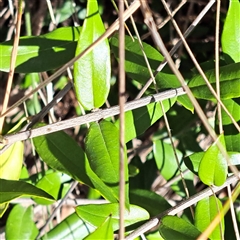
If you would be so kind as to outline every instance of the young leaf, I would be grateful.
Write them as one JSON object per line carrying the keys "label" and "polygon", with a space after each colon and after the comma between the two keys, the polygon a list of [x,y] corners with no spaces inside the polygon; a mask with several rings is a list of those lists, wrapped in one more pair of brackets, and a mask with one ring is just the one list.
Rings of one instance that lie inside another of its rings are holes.
{"label": "young leaf", "polygon": [[238,50],[235,48],[240,46],[240,30],[239,32],[240,26],[240,4],[239,0],[230,0],[229,3],[229,7],[225,21],[223,28],[221,43],[222,43],[222,48],[223,52],[227,54],[236,62],[240,62],[240,52],[238,48]]}
{"label": "young leaf", "polygon": [[16,198],[27,195],[28,196],[34,197],[38,197],[50,200],[54,200],[54,198],[50,195],[44,191],[38,188],[33,185],[22,181],[18,181],[10,180],[0,179],[0,187],[1,185],[0,192],[0,204],[8,202]]}
{"label": "young leaf", "polygon": [[[163,114],[159,103],[151,103],[146,106],[136,109],[137,110],[127,111],[125,114],[125,142],[127,142],[138,136],[144,132],[160,118],[161,118]],[[166,112],[173,106],[176,101],[176,98],[170,98],[172,99],[165,100],[164,99],[163,104],[165,112]],[[115,121],[115,126],[119,128],[119,120]]]}
{"label": "young leaf", "polygon": [[[47,34],[39,36],[33,37],[21,37],[19,41],[18,52],[16,64],[15,72],[24,73],[41,72],[46,71],[57,68],[61,66],[73,58],[77,43],[76,42],[78,38],[81,27],[63,27],[55,30]],[[11,55],[13,44],[12,40],[0,44],[0,70],[8,72],[9,71]]]}
{"label": "young leaf", "polygon": [[196,227],[189,222],[183,219],[179,218],[175,216],[165,216],[161,221],[161,223],[159,229],[160,235],[166,240],[178,239],[179,240],[195,240],[201,233]]}
{"label": "young leaf", "polygon": [[32,206],[27,207],[29,208],[24,207],[19,204],[14,206],[14,207],[11,211],[7,219],[6,228],[6,239],[26,239],[24,240],[36,239],[37,233],[38,235],[38,230],[33,220],[33,211]]}
{"label": "young leaf", "polygon": [[[95,204],[83,205],[76,207],[76,212],[79,216],[80,218],[96,227],[100,226],[104,221],[107,217],[111,215],[112,219],[112,223],[113,231],[115,231],[119,229],[119,204],[117,203],[111,203],[109,204]],[[129,210],[126,209],[124,213],[124,219],[125,227],[126,227],[140,221],[145,220],[149,218],[149,216],[148,212],[144,209],[138,206],[132,205],[131,204]]]}
{"label": "young leaf", "polygon": [[[87,158],[88,156],[89,163],[93,171],[107,186],[112,188],[112,189],[115,194],[115,196],[118,200],[119,190],[118,186],[119,182],[119,130],[110,122],[104,120],[99,123],[95,123],[95,122],[91,124],[85,140],[86,148],[85,147]],[[127,160],[125,163],[125,179],[126,185],[125,190],[126,188],[126,200],[125,202],[127,206],[129,204],[128,199],[128,173]],[[127,159],[126,155],[124,159]]]}
{"label": "young leaf", "polygon": [[[142,51],[138,42],[136,39],[132,40],[132,38],[126,35],[125,38],[125,70],[128,76],[133,79],[141,83],[141,84],[145,84],[150,77],[150,73],[146,65]],[[177,78],[166,66],[162,71],[157,74],[155,78],[157,84],[160,89],[173,88],[181,86]],[[154,71],[157,69],[164,57],[159,53],[160,52],[148,44],[143,42],[143,48],[146,55],[148,59],[151,69]],[[111,49],[113,52],[115,57],[118,59],[118,54],[119,50],[118,48],[119,44],[118,35],[116,34],[110,39]]]}
{"label": "young leaf", "polygon": [[[200,200],[197,204],[195,214],[195,225],[199,230],[203,232],[209,225],[213,220],[221,209],[222,209],[222,205],[221,201],[217,198],[213,196]],[[222,231],[224,236],[224,216],[222,216],[221,225],[221,229],[219,224],[218,226],[217,226],[209,237],[211,239],[221,239],[221,231]]]}
{"label": "young leaf", "polygon": [[[225,99],[236,98],[240,96],[240,87],[239,89],[240,81],[240,63],[235,63],[220,67],[220,74],[219,76],[220,80],[221,94],[220,92],[221,98],[221,99]],[[215,100],[215,98],[210,91],[208,87],[200,74],[197,74],[192,78],[188,84],[188,85],[191,89],[195,97],[198,98],[209,100]],[[213,69],[206,71],[205,74],[214,89],[216,88],[215,69]]]}
{"label": "young leaf", "polygon": [[105,221],[93,232],[84,239],[84,240],[101,239],[107,239],[111,240],[114,239],[114,235],[112,225],[112,219],[110,215],[109,217],[107,217]]}
{"label": "young leaf", "polygon": [[14,180],[18,180],[20,176],[22,167],[23,157],[23,153],[24,147],[23,143],[19,141],[15,143],[11,146],[2,154],[1,153],[0,162],[0,178],[5,179]]}
{"label": "young leaf", "polygon": [[224,135],[220,135],[217,140],[217,141],[212,144],[205,153],[202,159],[201,160],[198,173],[199,177],[204,184],[208,185],[212,185],[221,186],[225,181],[227,176],[227,172],[228,168],[227,161],[223,156],[220,151],[217,145],[217,142],[221,144],[224,148],[225,146]]}
{"label": "young leaf", "polygon": [[[76,93],[77,99],[85,109],[89,110],[101,107],[105,102],[107,98],[110,88],[110,53],[109,44],[107,39],[106,39],[94,47],[92,51],[74,63],[74,85]],[[104,26],[98,11],[98,5],[96,0],[88,1],[87,8],[87,16],[84,21],[81,33],[78,42],[76,50],[76,56],[84,50],[97,39],[105,32]]]}
{"label": "young leaf", "polygon": [[88,235],[89,235],[89,233],[93,232],[95,228],[91,225],[86,222],[82,221],[76,213],[73,213],[56,226],[50,231],[45,234],[42,238],[42,240],[55,239],[66,239],[71,240],[78,239],[82,239]]}

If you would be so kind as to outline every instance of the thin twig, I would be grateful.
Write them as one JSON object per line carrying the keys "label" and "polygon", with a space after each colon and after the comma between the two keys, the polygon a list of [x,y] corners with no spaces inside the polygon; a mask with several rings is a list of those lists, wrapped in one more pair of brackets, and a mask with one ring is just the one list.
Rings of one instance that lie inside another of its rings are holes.
{"label": "thin twig", "polygon": [[125,66],[124,68],[125,62],[125,31],[123,15],[124,9],[124,1],[119,1],[118,7],[119,9],[119,91],[118,89],[119,97],[119,108],[120,112],[119,121],[120,119],[119,128],[119,142],[120,146],[119,153],[119,162],[120,160],[119,169],[119,178],[120,176],[119,183],[119,239],[124,239],[125,228],[124,224],[125,202],[125,156],[124,152],[125,148],[125,115],[124,111],[125,99]]}
{"label": "thin twig", "polygon": [[[10,68],[8,77],[6,90],[3,104],[2,111],[3,112],[5,112],[6,111],[10,96],[11,89],[13,80],[14,72],[15,65],[17,57],[17,49],[19,44],[20,30],[21,26],[22,10],[22,0],[20,0],[18,3],[18,12],[17,16],[16,33],[14,39],[13,48],[11,53],[11,57]],[[3,128],[5,116],[1,116],[0,119],[0,133],[1,133]]]}
{"label": "thin twig", "polygon": [[[98,121],[105,118],[114,116],[119,114],[120,110],[119,111],[119,106],[115,106],[105,109],[100,109],[95,112],[87,114],[83,116],[78,117],[62,121],[35,129],[31,129],[21,132],[14,134],[9,135],[5,135],[0,143],[7,145],[8,144],[12,144],[15,142],[20,141],[39,136],[52,133],[58,131],[63,130],[95,121]],[[181,86],[180,88],[169,90],[162,92],[136,100],[130,101],[125,104],[124,111],[134,110],[135,109],[148,105],[148,104],[168,99],[182,95],[186,94]],[[3,154],[3,149],[1,149],[0,154]]]}

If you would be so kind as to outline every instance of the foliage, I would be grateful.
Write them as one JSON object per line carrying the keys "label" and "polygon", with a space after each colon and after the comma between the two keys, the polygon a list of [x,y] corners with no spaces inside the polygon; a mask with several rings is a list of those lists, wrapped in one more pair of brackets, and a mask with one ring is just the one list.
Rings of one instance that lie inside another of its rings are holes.
{"label": "foliage", "polygon": [[[176,96],[158,103],[153,101],[145,106],[125,112],[125,143],[124,147],[125,193],[124,223],[127,231],[132,231],[149,219],[168,210],[171,206],[169,199],[154,192],[152,188],[156,175],[160,175],[167,182],[174,181],[170,189],[177,197],[187,197],[182,181],[174,179],[186,170],[185,183],[192,195],[196,192],[193,185],[193,180],[196,175],[207,186],[222,186],[233,169],[228,169],[228,165],[236,166],[240,164],[240,136],[227,113],[222,110],[223,133],[218,133],[218,138],[204,149],[200,147],[196,139],[201,134],[207,135],[203,125],[199,121],[194,109],[187,96]],[[104,198],[108,203],[80,205],[76,206],[74,212],[42,236],[42,239],[113,239],[115,234],[119,229],[119,184],[120,178],[119,147],[119,119],[106,118],[94,123],[89,117],[89,121],[79,132],[84,138],[80,146],[76,140],[63,131],[39,136],[33,139],[34,149],[47,168],[37,173],[37,180],[33,180],[33,175],[24,174],[23,159],[24,145],[19,140],[0,156],[0,216],[3,216],[12,200],[25,196],[32,199],[35,204],[48,206],[58,200],[62,199],[70,188],[70,181],[77,181],[82,185],[87,186],[90,195],[97,199]],[[22,74],[27,73],[53,72],[84,51],[105,33],[105,29],[99,10],[103,6],[97,1],[88,1],[83,27],[60,27],[48,33],[37,36],[25,36],[20,38],[15,71]],[[107,100],[116,103],[115,85],[111,81],[111,74],[114,70],[113,65],[119,61],[119,35],[115,34],[92,48],[90,52],[73,63],[73,83],[77,101],[82,106],[80,111],[88,113],[104,106]],[[224,25],[221,44],[224,55],[230,57],[232,61],[223,60],[219,69],[220,97],[223,103],[238,124],[240,120],[240,70],[239,53],[233,46],[239,46],[240,2],[231,0]],[[203,199],[196,205],[194,221],[188,213],[177,216],[161,216],[158,239],[196,239],[207,227],[222,208],[221,199],[216,196]],[[155,72],[164,58],[156,47],[146,42],[140,45],[137,38],[125,35],[125,68],[130,99],[144,85],[151,76],[151,71]],[[33,218],[33,210],[31,206],[26,208],[17,203],[13,208],[7,218],[6,227],[6,239],[35,239],[39,233]],[[196,69],[192,69],[190,73],[180,69],[185,77],[186,83],[195,97],[206,110],[210,104],[215,111],[217,101]],[[182,86],[168,65],[155,75],[156,85],[152,84],[144,95],[152,95],[156,87],[160,93],[167,89],[173,89]],[[13,40],[0,43],[0,71],[9,72]],[[216,89],[216,81],[214,59],[201,63],[212,88]],[[131,150],[136,144],[136,139],[143,141],[150,142],[152,147],[143,161],[137,150],[130,159]],[[164,114],[169,120],[173,140],[179,143],[177,147],[173,147],[164,124],[155,131],[154,126],[159,122],[163,123],[161,118]],[[221,226],[217,227],[209,238],[217,239],[228,230],[230,224],[222,219]],[[215,114],[211,123],[217,133],[220,123]],[[220,149],[219,144],[229,156],[230,162],[226,160]],[[46,123],[37,123],[34,128],[46,126]],[[151,138],[146,137],[147,131],[151,131]],[[61,10],[68,14],[65,4]],[[150,69],[145,64],[148,58]]]}

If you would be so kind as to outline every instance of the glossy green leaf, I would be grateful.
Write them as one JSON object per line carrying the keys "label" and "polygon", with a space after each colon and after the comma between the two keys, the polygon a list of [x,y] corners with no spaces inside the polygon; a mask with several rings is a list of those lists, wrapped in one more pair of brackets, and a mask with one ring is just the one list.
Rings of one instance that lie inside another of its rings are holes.
{"label": "glossy green leaf", "polygon": [[187,109],[193,113],[194,113],[194,107],[192,103],[187,95],[181,95],[183,96],[178,96],[177,99],[178,102]]}
{"label": "glossy green leaf", "polygon": [[[229,117],[225,112],[226,111],[222,111],[222,121],[224,133],[225,140],[226,146],[227,151],[240,152],[240,134],[234,125]],[[240,98],[236,99],[233,99],[223,100],[223,103],[231,114],[232,116],[239,125],[240,123]],[[218,121],[216,118],[215,129],[219,129],[218,125]]]}
{"label": "glossy green leaf", "polygon": [[[43,176],[37,183],[36,186],[37,187],[43,190],[48,193],[52,196],[57,200],[61,199],[65,194],[69,188],[69,183],[68,186],[63,184],[62,177],[63,179],[62,173],[58,172],[53,172]],[[50,200],[40,199],[34,198],[34,201],[38,204],[48,205],[53,203],[54,202]]]}
{"label": "glossy green leaf", "polygon": [[[127,142],[138,136],[143,133],[160,118],[164,115],[163,114],[159,103],[152,103],[148,105],[131,111],[127,111],[125,114],[125,142]],[[172,99],[165,100],[164,99],[163,104],[165,112],[166,112],[173,106],[176,101],[176,98],[170,98]],[[119,129],[119,120],[118,119],[115,123],[115,127],[116,125]]]}
{"label": "glossy green leaf", "polygon": [[[198,202],[196,207],[195,216],[195,226],[202,232],[206,229],[216,216],[221,209],[222,209],[222,205],[221,201],[217,198],[213,196],[202,199]],[[224,236],[224,217],[223,215],[221,222],[221,229],[219,224],[217,226],[209,237],[211,239],[221,239],[221,231],[222,231]]]}
{"label": "glossy green leaf", "polygon": [[240,4],[239,0],[230,0],[229,3],[229,7],[225,21],[223,28],[221,43],[222,43],[222,48],[223,52],[227,54],[236,62],[240,62],[240,53],[239,49],[237,49],[240,45],[240,30],[239,32],[240,26]]}
{"label": "glossy green leaf", "polygon": [[171,240],[175,239],[182,240],[195,240],[201,233],[196,227],[189,222],[183,219],[179,218],[175,216],[165,216],[161,221],[159,229],[160,235],[166,240]]}
{"label": "glossy green leaf", "polygon": [[[119,171],[119,130],[110,122],[103,120],[98,123],[95,122],[91,124],[86,137],[85,142],[85,150],[92,170],[107,186],[111,188],[116,198],[119,199]],[[125,199],[126,207],[129,203],[128,198],[128,174],[127,157],[125,154],[125,183],[126,181],[125,189],[126,201]]]}
{"label": "glossy green leaf", "polygon": [[19,204],[14,206],[14,207],[11,211],[8,217],[6,225],[6,231],[5,233],[6,239],[12,240],[15,239],[21,239],[28,240],[35,239],[38,234],[38,230],[33,220],[33,211],[32,206],[27,207],[27,208]]}
{"label": "glossy green leaf", "polygon": [[76,213],[73,213],[56,226],[42,237],[41,239],[45,240],[50,239],[65,239],[69,240],[82,239],[91,233],[95,228],[91,225],[86,222],[82,221]]}
{"label": "glossy green leaf", "polygon": [[[240,87],[239,89],[240,81],[240,63],[234,63],[219,68],[220,76],[219,74],[220,81],[221,95],[220,93],[221,99],[228,99],[233,98],[240,97]],[[188,84],[188,85],[192,91],[195,97],[198,98],[209,100],[215,100],[215,98],[210,91],[207,86],[205,82],[200,74],[198,74],[193,77]],[[213,69],[206,71],[205,74],[214,89],[216,89],[215,69]]]}
{"label": "glossy green leaf", "polygon": [[[14,180],[18,180],[20,178],[23,160],[23,155],[24,147],[23,142],[19,141],[10,146],[0,157],[0,179]],[[0,217],[2,217],[5,212],[6,211],[8,206],[8,202],[4,202],[6,203],[0,204]],[[2,190],[0,186],[0,196]]]}
{"label": "glossy green leaf", "polygon": [[54,200],[54,198],[50,195],[44,191],[28,183],[21,181],[10,180],[0,179],[0,187],[1,185],[0,192],[0,204],[5,203],[19,197],[26,196],[34,197],[38,197],[50,200]]}
{"label": "glossy green leaf", "polygon": [[[119,228],[119,204],[117,203],[111,203],[109,204],[95,204],[83,205],[76,207],[76,212],[79,216],[80,218],[96,227],[100,226],[105,220],[107,217],[111,215],[112,219],[112,226],[114,231],[118,230]],[[133,224],[140,221],[145,220],[149,218],[149,215],[147,211],[142,208],[138,206],[132,205],[131,204],[129,210],[125,209],[124,215],[124,219],[125,227]]]}
{"label": "glossy green leaf", "polygon": [[91,180],[87,174],[85,168],[86,164],[85,155],[83,151],[79,145],[68,135],[62,131],[54,133],[37,137],[33,139],[34,145],[38,153],[42,159],[44,161],[52,168],[59,171],[67,174],[73,178],[86,184],[93,187]]}
{"label": "glossy green leaf", "polygon": [[[178,167],[177,161],[176,161],[173,149],[171,145],[159,140],[158,141],[154,141],[153,146],[153,150],[154,156],[156,163],[161,175],[167,180],[169,180],[174,177],[177,173],[179,168]],[[182,153],[177,149],[176,148],[177,157],[178,155],[179,162],[181,162],[182,157]]]}
{"label": "glossy green leaf", "polygon": [[[55,30],[47,34],[35,37],[21,37],[19,43],[15,72],[24,73],[41,72],[57,68],[61,66],[66,63],[73,58],[76,49],[77,41],[80,31],[81,27],[63,27]],[[12,40],[0,44],[0,70],[8,72],[9,70],[11,54],[13,44]]]}
{"label": "glossy green leaf", "polygon": [[134,190],[130,190],[129,196],[131,204],[133,204],[141,207],[148,211],[150,215],[150,217],[156,216],[158,214],[170,208],[171,208],[171,206],[163,197],[159,195],[154,192],[148,190],[140,189],[132,189]]}
{"label": "glossy green leaf", "polygon": [[50,134],[37,137],[33,139],[34,145],[38,153],[44,162],[45,162],[52,168],[59,171],[67,174],[74,179],[79,181],[97,190],[107,199],[111,202],[117,202],[116,198],[113,194],[110,188],[94,173],[89,164],[88,160],[80,146],[68,135],[64,131],[60,132],[57,132]]}
{"label": "glossy green leaf", "polygon": [[107,239],[111,240],[114,239],[114,235],[112,225],[112,219],[110,215],[96,230],[85,238],[85,240],[89,240],[96,239],[96,240],[101,239]]}
{"label": "glossy green leaf", "polygon": [[226,181],[228,170],[227,160],[224,158],[219,149],[217,145],[217,142],[223,146],[224,148],[225,146],[224,135],[220,135],[217,140],[217,141],[212,144],[207,150],[204,154],[204,155],[199,165],[199,169],[198,173],[199,177],[204,184],[209,185],[213,185],[220,186]]}
{"label": "glossy green leaf", "polygon": [[[109,44],[107,39],[106,39],[94,47],[92,51],[74,63],[74,85],[76,93],[77,99],[85,109],[89,110],[101,107],[105,102],[108,96],[110,88],[110,74],[111,70],[110,57],[110,51]],[[76,50],[76,55],[82,52],[105,32],[104,26],[98,11],[98,5],[96,0],[88,1],[87,8],[87,16],[84,21],[81,33],[78,42]]]}
{"label": "glossy green leaf", "polygon": [[20,176],[22,167],[23,157],[23,153],[24,147],[23,143],[19,141],[10,146],[2,155],[1,153],[0,162],[0,178],[5,179],[14,180],[18,180]]}
{"label": "glossy green leaf", "polygon": [[[125,38],[125,70],[128,76],[133,79],[141,83],[141,84],[145,84],[150,78],[150,74],[145,61],[144,56],[141,49],[137,39],[132,40],[132,38],[126,35]],[[178,87],[181,85],[178,80],[176,76],[166,67],[156,75],[155,79],[159,88],[161,89]],[[157,69],[164,57],[153,47],[146,43],[142,42],[144,51],[148,59],[150,65],[153,72]],[[119,44],[118,35],[115,35],[110,39],[111,49],[113,52],[115,57],[118,59],[118,54],[119,50],[118,48]]]}
{"label": "glossy green leaf", "polygon": [[[202,159],[204,155],[204,152],[196,152],[185,158],[184,157],[184,161],[189,170],[190,170],[197,175],[198,175],[199,166]],[[231,165],[240,165],[240,153],[236,152],[227,152],[229,156]]]}

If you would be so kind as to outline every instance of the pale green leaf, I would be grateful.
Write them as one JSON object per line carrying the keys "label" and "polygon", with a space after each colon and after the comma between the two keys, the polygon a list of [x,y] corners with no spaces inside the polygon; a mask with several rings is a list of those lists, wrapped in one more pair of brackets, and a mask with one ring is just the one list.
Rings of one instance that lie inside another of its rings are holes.
{"label": "pale green leaf", "polygon": [[8,217],[6,225],[6,239],[19,239],[30,240],[35,239],[38,233],[38,230],[34,222],[33,217],[33,211],[32,206],[27,207],[27,208],[20,205],[16,205],[11,211]]}
{"label": "pale green leaf", "polygon": [[[110,74],[111,70],[110,57],[110,51],[109,44],[107,38],[100,43],[94,47],[92,51],[74,63],[74,85],[76,93],[76,97],[83,107],[88,110],[101,107],[105,102],[108,96],[110,88]],[[83,51],[91,44],[101,36],[105,31],[105,29],[98,10],[98,4],[96,0],[88,1],[87,8],[87,15],[84,21],[81,33],[78,42],[75,55],[77,55]]]}

